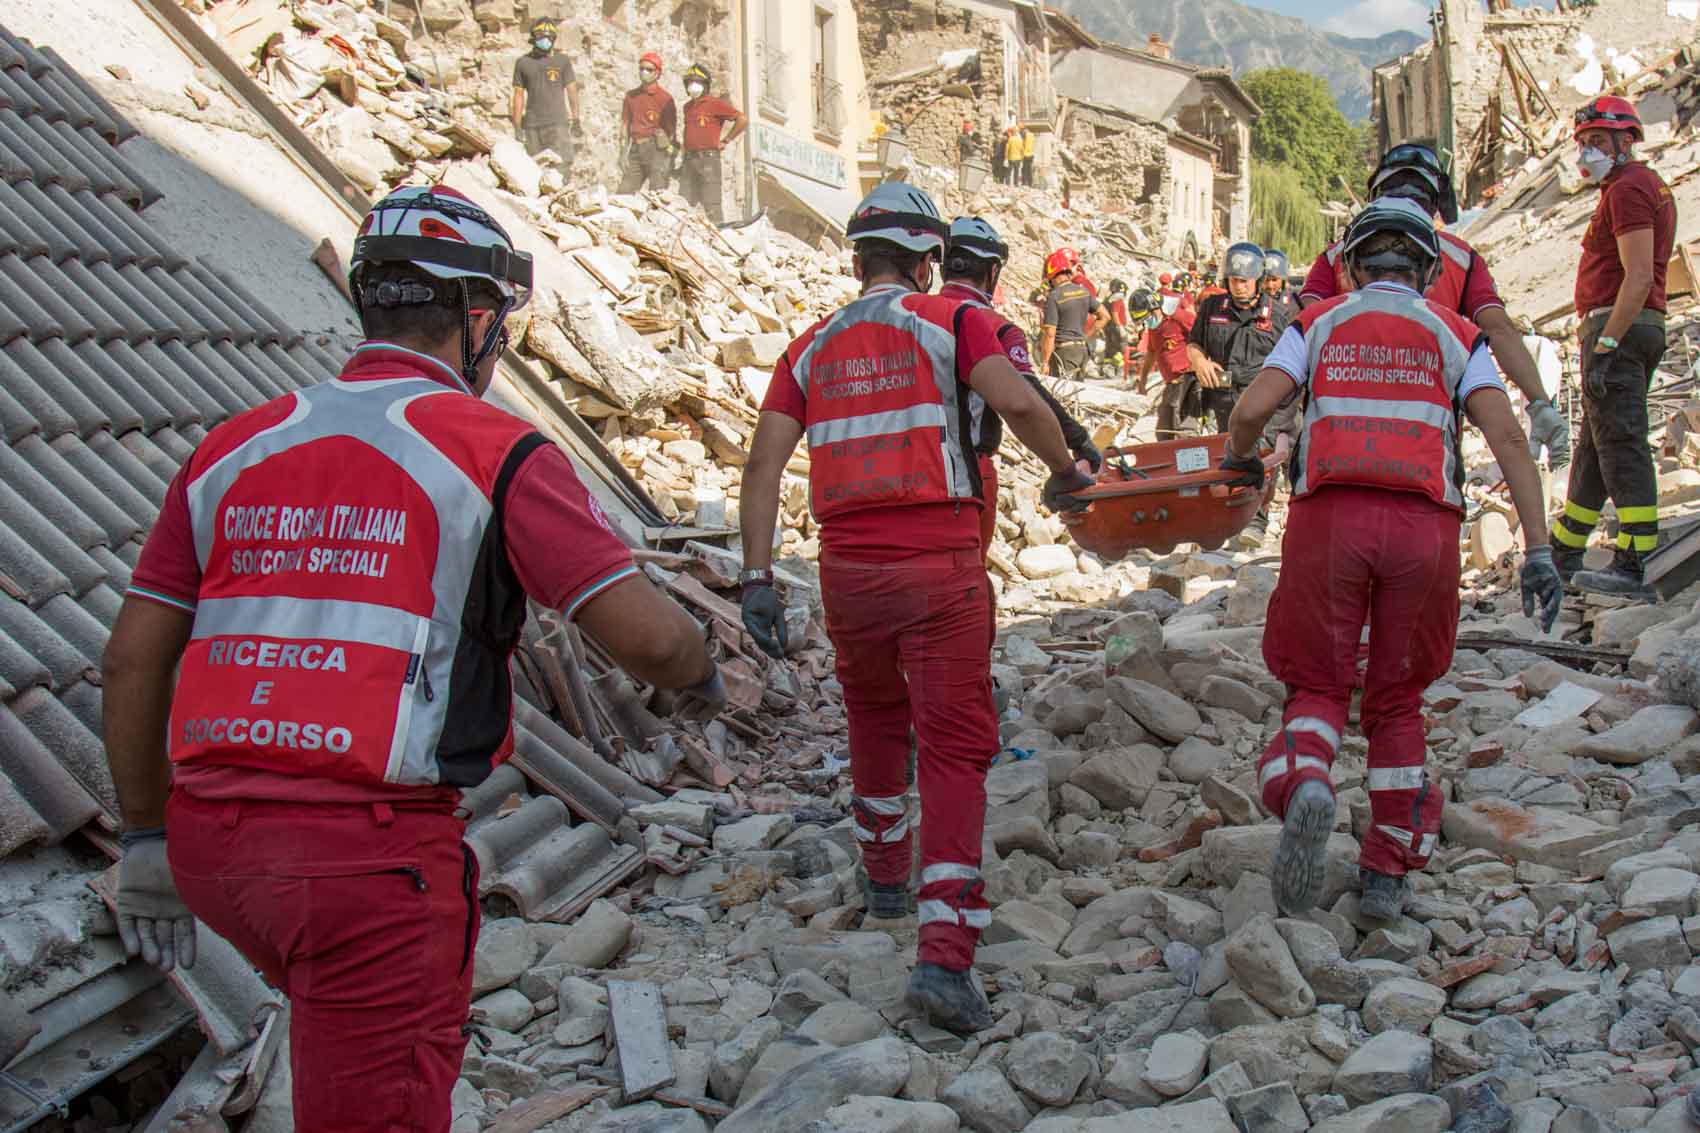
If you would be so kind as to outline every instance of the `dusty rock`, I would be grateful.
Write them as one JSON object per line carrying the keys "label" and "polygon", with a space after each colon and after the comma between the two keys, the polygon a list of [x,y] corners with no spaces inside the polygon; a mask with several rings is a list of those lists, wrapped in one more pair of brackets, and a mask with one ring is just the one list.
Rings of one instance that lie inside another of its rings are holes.
{"label": "dusty rock", "polygon": [[852,1001],[841,1001],[824,1005],[809,1016],[797,1030],[798,1035],[835,1046],[844,1047],[876,1038],[887,1028],[879,1013],[860,1003]]}
{"label": "dusty rock", "polygon": [[1648,869],[1636,874],[1620,897],[1621,906],[1627,911],[1644,911],[1657,916],[1663,915],[1685,917],[1693,914],[1700,891],[1700,876],[1689,870],[1669,867]]}
{"label": "dusty rock", "polygon": [[1664,752],[1700,727],[1700,713],[1685,705],[1655,704],[1642,708],[1627,720],[1585,741],[1577,747],[1576,754],[1620,765],[1635,765]]}
{"label": "dusty rock", "polygon": [[593,902],[570,927],[570,931],[555,944],[543,958],[544,964],[561,964],[585,968],[603,968],[613,961],[630,941],[633,920],[609,901],[600,899]]}
{"label": "dusty rock", "polygon": [[1024,1128],[1031,1119],[1031,1113],[1019,1094],[995,1067],[979,1066],[955,1078],[940,1091],[939,1100],[958,1114],[965,1125],[979,1133],[1013,1133]]}
{"label": "dusty rock", "polygon": [[530,967],[536,955],[536,945],[529,926],[521,918],[504,918],[483,922],[475,950],[472,989],[474,995],[496,990],[513,982]]}
{"label": "dusty rock", "polygon": [[1308,1014],[1316,1008],[1316,996],[1304,978],[1272,918],[1261,913],[1249,919],[1227,942],[1226,957],[1229,969],[1237,984],[1260,1003],[1279,1016],[1291,1018]]}
{"label": "dusty rock", "polygon": [[1335,1072],[1334,1065],[1311,1046],[1309,1021],[1289,1021],[1237,1027],[1213,1038],[1211,1042],[1211,1069],[1213,1073],[1234,1062],[1241,1065],[1253,1086],[1262,1086],[1288,1080],[1302,1097],[1328,1090]]}
{"label": "dusty rock", "polygon": [[1446,992],[1423,981],[1405,978],[1396,978],[1379,982],[1368,994],[1363,1005],[1364,1024],[1373,1033],[1396,1029],[1420,1034],[1426,1032],[1430,1024],[1445,1008],[1447,1000]]}
{"label": "dusty rock", "polygon": [[1633,970],[1686,966],[1693,957],[1684,933],[1682,924],[1675,916],[1663,916],[1628,924],[1611,933],[1607,938],[1614,959],[1617,963],[1629,965]]}
{"label": "dusty rock", "polygon": [[1202,720],[1197,711],[1183,699],[1154,685],[1124,677],[1111,677],[1106,682],[1106,689],[1111,699],[1150,732],[1170,743],[1178,743],[1202,728]]}
{"label": "dusty rock", "polygon": [[1149,1051],[1135,1050],[1114,1055],[1097,1089],[1102,1097],[1132,1108],[1142,1108],[1158,1106],[1168,1099],[1159,1093],[1145,1080],[1144,1073]]}
{"label": "dusty rock", "polygon": [[1425,1093],[1429,1090],[1432,1076],[1432,1045],[1428,1039],[1404,1031],[1390,1030],[1376,1035],[1350,1055],[1335,1074],[1334,1089],[1358,1105],[1405,1093]]}
{"label": "dusty rock", "polygon": [[1421,1093],[1407,1093],[1385,1098],[1345,1114],[1321,1121],[1311,1127],[1314,1133],[1441,1133],[1451,1122],[1450,1108],[1441,1098]]}
{"label": "dusty rock", "polygon": [[1237,1127],[1245,1133],[1301,1133],[1310,1128],[1311,1123],[1290,1082],[1280,1082],[1228,1097],[1227,1105]]}
{"label": "dusty rock", "polygon": [[1200,686],[1200,699],[1206,704],[1231,710],[1250,720],[1259,721],[1275,703],[1272,697],[1242,682],[1224,676],[1212,675],[1205,677]]}
{"label": "dusty rock", "polygon": [[1152,1046],[1146,1058],[1144,1080],[1157,1092],[1167,1098],[1179,1097],[1193,1089],[1203,1077],[1209,1058],[1209,1046],[1194,1035],[1182,1032],[1162,1035]]}
{"label": "dusty rock", "polygon": [[1168,767],[1178,780],[1184,783],[1198,784],[1228,765],[1232,755],[1224,749],[1191,735],[1182,741],[1168,756]]}
{"label": "dusty rock", "polygon": [[1105,750],[1087,759],[1069,777],[1069,782],[1085,791],[1108,809],[1119,810],[1141,806],[1157,781],[1166,758],[1158,748],[1147,745],[1137,745],[1133,747]]}
{"label": "dusty rock", "polygon": [[1018,939],[1034,941],[1050,949],[1056,949],[1067,935],[1072,923],[1047,907],[1025,900],[1016,900],[1003,903],[994,910],[991,924],[981,936],[985,944],[996,944]]}
{"label": "dusty rock", "polygon": [[1155,1109],[1139,1109],[1111,1116],[1094,1118],[1084,1123],[1083,1133],[1239,1133],[1227,1108],[1219,1099],[1212,1097],[1196,1101],[1171,1105]]}
{"label": "dusty rock", "polygon": [[596,984],[584,979],[570,976],[561,979],[558,986],[556,1024],[553,1035],[555,1043],[563,1047],[576,1047],[591,1043],[603,1037],[606,1031],[609,1015],[606,992]]}
{"label": "dusty rock", "polygon": [[627,813],[641,825],[672,825],[702,837],[707,837],[713,832],[713,808],[704,804],[695,804],[672,799],[643,804],[628,808]]}
{"label": "dusty rock", "polygon": [[855,1095],[895,1096],[902,1088],[911,1071],[906,1044],[894,1037],[884,1037],[837,1050],[798,1066],[776,1079],[757,1095],[741,1105],[716,1128],[721,1133],[796,1133],[803,1125]]}
{"label": "dusty rock", "polygon": [[790,973],[780,982],[774,994],[772,1014],[784,1024],[795,1026],[824,1004],[845,999],[845,995],[812,970],[802,969]]}
{"label": "dusty rock", "polygon": [[1050,579],[1075,571],[1077,564],[1074,553],[1066,546],[1054,544],[1039,546],[1029,546],[1016,553],[1016,565],[1025,577],[1032,580]]}
{"label": "dusty rock", "polygon": [[[1272,822],[1259,825],[1223,827],[1207,831],[1203,834],[1200,850],[1204,873],[1215,885],[1231,888],[1245,870],[1268,876],[1280,836],[1280,827]],[[1329,907],[1354,884],[1354,874],[1350,867],[1355,865],[1359,852],[1357,842],[1349,835],[1337,833],[1330,836],[1326,847],[1327,865],[1326,878],[1318,902],[1321,907]],[[1447,813],[1459,808],[1448,806]]]}
{"label": "dusty rock", "polygon": [[835,1133],[956,1133],[960,1123],[958,1117],[948,1106],[935,1102],[903,1100],[881,1097],[856,1095],[827,1111],[824,1120]]}
{"label": "dusty rock", "polygon": [[1342,956],[1338,939],[1320,924],[1283,917],[1275,922],[1304,979],[1311,987],[1319,1002],[1340,1004],[1354,1009],[1361,1005],[1373,982],[1370,973]]}
{"label": "dusty rock", "polygon": [[714,829],[713,848],[720,853],[734,853],[772,848],[790,834],[793,827],[793,820],[789,814],[774,815],[757,815]]}
{"label": "dusty rock", "polygon": [[1058,1107],[1070,1105],[1081,1085],[1094,1071],[1092,1059],[1078,1044],[1057,1033],[1039,1032],[1013,1042],[1005,1060],[1005,1068],[1010,1084],[1040,1105]]}
{"label": "dusty rock", "polygon": [[1548,1049],[1561,1053],[1582,1052],[1601,1049],[1605,1044],[1607,1032],[1617,1016],[1611,1003],[1596,993],[1584,992],[1567,996],[1542,1009],[1535,1018],[1533,1032]]}
{"label": "dusty rock", "polygon": [[1448,842],[1507,855],[1516,860],[1532,862],[1572,872],[1578,871],[1582,853],[1617,838],[1615,830],[1578,815],[1544,807],[1524,807],[1504,799],[1493,798],[1448,805],[1442,815],[1442,833]]}

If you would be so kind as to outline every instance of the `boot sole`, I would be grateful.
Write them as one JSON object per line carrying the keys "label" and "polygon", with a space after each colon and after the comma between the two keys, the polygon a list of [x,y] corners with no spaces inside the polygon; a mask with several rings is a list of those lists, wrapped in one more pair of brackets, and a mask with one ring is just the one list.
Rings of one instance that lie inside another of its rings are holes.
{"label": "boot sole", "polygon": [[1582,571],[1573,576],[1568,584],[1580,591],[1629,598],[1649,602],[1658,602],[1658,594],[1653,588],[1644,584],[1632,584],[1609,576],[1603,577],[1596,575],[1585,580],[1585,575],[1594,575],[1594,572]]}
{"label": "boot sole", "polygon": [[1274,888],[1279,907],[1285,912],[1302,913],[1314,906],[1324,882],[1326,866],[1326,843],[1335,822],[1336,805],[1332,794],[1307,793],[1303,798],[1296,797],[1290,804],[1283,822],[1283,830],[1274,865]]}

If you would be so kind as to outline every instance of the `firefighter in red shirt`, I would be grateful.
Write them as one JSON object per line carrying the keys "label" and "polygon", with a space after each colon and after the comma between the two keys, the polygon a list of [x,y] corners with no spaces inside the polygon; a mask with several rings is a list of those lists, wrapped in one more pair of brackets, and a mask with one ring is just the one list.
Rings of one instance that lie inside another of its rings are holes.
{"label": "firefighter in red shirt", "polygon": [[[1551,532],[1560,569],[1581,588],[1651,599],[1655,594],[1645,585],[1642,558],[1657,546],[1657,473],[1649,448],[1648,387],[1665,349],[1666,276],[1676,232],[1676,205],[1670,189],[1654,170],[1634,157],[1633,146],[1643,135],[1634,106],[1623,98],[1603,95],[1575,113],[1575,136],[1583,179],[1600,187],[1600,197],[1584,238],[1574,291],[1583,366],[1583,418],[1564,511]],[[1603,571],[1581,570],[1582,554],[1608,495],[1615,505],[1620,525],[1613,562]]]}
{"label": "firefighter in red shirt", "polygon": [[1156,436],[1158,440],[1166,440],[1178,435],[1178,425],[1185,417],[1201,415],[1202,407],[1189,414],[1186,410],[1187,400],[1198,401],[1198,389],[1188,348],[1192,329],[1196,321],[1196,309],[1177,292],[1166,290],[1160,293],[1160,322],[1145,334],[1144,357],[1139,377],[1139,391],[1143,394],[1151,369],[1157,368],[1164,384],[1157,408]]}
{"label": "firefighter in red shirt", "polygon": [[672,97],[659,83],[662,67],[662,58],[656,52],[646,52],[639,60],[639,86],[625,92],[622,104],[620,133],[622,177],[616,192],[633,193],[645,188],[665,189],[671,177],[677,144],[677,107]]}
{"label": "firefighter in red shirt", "polygon": [[[1493,358],[1525,397],[1533,440],[1548,447],[1553,468],[1569,463],[1571,450],[1568,424],[1545,392],[1538,370],[1519,329],[1508,314],[1485,261],[1466,241],[1440,230],[1441,267],[1426,296],[1478,325],[1486,336]],[[1388,197],[1412,200],[1447,223],[1455,223],[1458,216],[1455,189],[1433,150],[1425,145],[1405,143],[1392,148],[1383,155],[1367,186],[1370,200]],[[1351,289],[1338,242],[1319,255],[1306,278],[1298,300],[1301,307],[1339,295]]]}
{"label": "firefighter in red shirt", "polygon": [[1464,505],[1459,409],[1480,427],[1510,487],[1526,543],[1522,585],[1525,612],[1551,628],[1564,591],[1548,547],[1540,481],[1504,387],[1474,325],[1419,291],[1430,284],[1444,253],[1427,214],[1410,201],[1383,199],[1368,206],[1349,226],[1340,251],[1356,290],[1308,307],[1287,330],[1232,413],[1224,468],[1244,474],[1234,482],[1261,486],[1264,474],[1255,448],[1268,420],[1297,387],[1305,409],[1292,463],[1293,498],[1283,543],[1283,568],[1267,616],[1263,657],[1288,690],[1281,729],[1258,763],[1263,802],[1284,821],[1273,874],[1279,906],[1296,914],[1314,905],[1322,888],[1326,845],[1336,810],[1329,770],[1339,749],[1355,687],[1360,633],[1369,624],[1368,660],[1360,716],[1369,751],[1367,781],[1372,823],[1360,846],[1361,913],[1377,920],[1396,920],[1404,907],[1407,871],[1424,867],[1438,838],[1442,789],[1426,775],[1422,691],[1450,668],[1460,603],[1458,541]]}
{"label": "firefighter in red shirt", "polygon": [[1043,498],[1051,508],[1081,506],[1068,495],[1093,483],[1077,469],[1054,416],[1010,361],[996,334],[1001,321],[984,305],[926,293],[949,231],[929,195],[904,183],[882,183],[862,202],[847,226],[862,295],[794,340],[774,369],[745,470],[741,512],[744,622],[759,647],[779,658],[787,647],[783,607],[772,589],[771,554],[782,476],[799,438],[808,435],[810,508],[820,525],[822,596],[845,700],[852,772],[854,831],[869,879],[867,914],[875,919],[907,916],[911,862],[906,774],[913,726],[922,815],[918,962],[907,995],[936,1025],[966,1033],[991,1025],[990,1006],[970,975],[975,945],[991,916],[979,868],[986,804],[985,775],[1000,742],[989,681],[987,577],[981,563],[979,464],[972,450],[970,394],[978,394],[1052,470]]}
{"label": "firefighter in red shirt", "polygon": [[[688,202],[701,205],[710,221],[717,225],[723,223],[722,151],[745,132],[748,117],[726,100],[708,93],[710,73],[702,64],[693,64],[683,75],[689,99],[684,106],[683,149],[680,170],[680,191]],[[722,133],[727,122],[731,124],[730,130]]]}
{"label": "firefighter in red shirt", "polygon": [[335,380],[277,398],[213,429],[179,470],[142,552],[104,656],[104,738],[124,823],[116,914],[125,949],[167,969],[194,964],[196,918],[239,949],[290,1002],[295,1128],[305,1133],[450,1128],[450,1093],[461,1071],[479,919],[477,865],[456,812],[461,789],[479,784],[512,752],[510,660],[530,598],[573,617],[634,675],[680,694],[694,719],[716,713],[726,695],[697,623],[647,582],[562,453],[525,421],[481,401],[505,342],[504,317],[527,301],[532,263],[480,207],[447,187],[398,189],[373,208],[355,242],[350,283],[367,337]]}

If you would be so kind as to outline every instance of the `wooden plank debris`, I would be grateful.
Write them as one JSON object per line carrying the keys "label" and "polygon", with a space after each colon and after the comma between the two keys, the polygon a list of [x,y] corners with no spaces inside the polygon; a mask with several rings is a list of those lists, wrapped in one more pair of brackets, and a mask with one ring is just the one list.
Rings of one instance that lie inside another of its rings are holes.
{"label": "wooden plank debris", "polygon": [[[669,1106],[692,1109],[708,1117],[718,1119],[728,1116],[732,1111],[732,1107],[712,1099],[659,1088],[648,1099]],[[616,1084],[621,1080],[618,1071],[599,1066],[581,1066],[577,1072],[580,1076],[611,1084]]]}
{"label": "wooden plank debris", "polygon": [[607,987],[610,1016],[609,1025],[619,1057],[621,1072],[621,1087],[627,1102],[646,1099],[660,1089],[673,1084],[676,1080],[659,986],[649,981],[610,980]]}
{"label": "wooden plank debris", "polygon": [[607,1092],[606,1087],[597,1086],[550,1091],[536,1095],[505,1110],[484,1128],[486,1133],[530,1133],[567,1115]]}

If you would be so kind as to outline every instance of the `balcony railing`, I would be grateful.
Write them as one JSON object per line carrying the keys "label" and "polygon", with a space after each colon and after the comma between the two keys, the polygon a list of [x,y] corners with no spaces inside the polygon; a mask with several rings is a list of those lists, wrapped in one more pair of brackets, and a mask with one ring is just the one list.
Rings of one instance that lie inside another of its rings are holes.
{"label": "balcony railing", "polygon": [[835,141],[842,138],[844,126],[843,93],[841,83],[827,77],[817,69],[812,77],[814,129],[817,134],[828,136]]}

